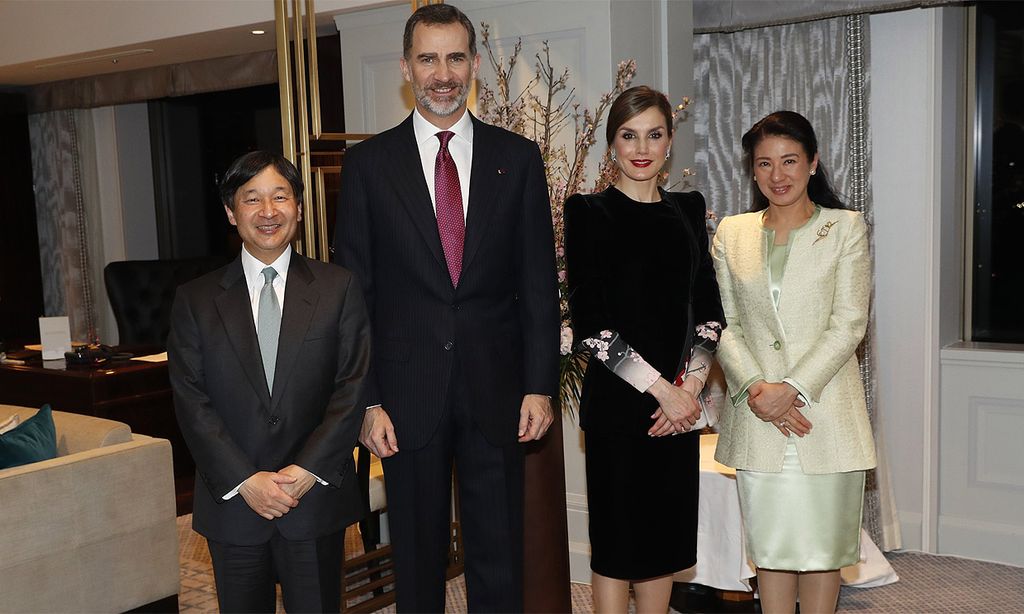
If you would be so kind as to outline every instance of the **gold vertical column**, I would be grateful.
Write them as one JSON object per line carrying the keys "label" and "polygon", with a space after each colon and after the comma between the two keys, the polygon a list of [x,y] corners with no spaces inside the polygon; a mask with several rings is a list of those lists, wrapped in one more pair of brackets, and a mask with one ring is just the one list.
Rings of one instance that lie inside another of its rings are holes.
{"label": "gold vertical column", "polygon": [[[312,181],[309,150],[308,111],[306,96],[306,70],[302,13],[302,1],[292,0],[293,29],[293,44],[296,96],[298,104],[298,135],[299,139],[297,152],[298,164],[306,195],[311,196]],[[305,250],[297,249],[308,257],[317,259],[315,235],[315,218],[308,205],[304,217],[304,228],[303,243]],[[309,33],[311,38],[315,37],[315,30]]]}
{"label": "gold vertical column", "polygon": [[320,259],[326,261],[328,260],[329,250],[327,232],[326,192],[325,169],[321,167],[316,169],[315,176],[316,199],[317,235],[318,245],[319,251],[318,255]]}
{"label": "gold vertical column", "polygon": [[[322,123],[321,119],[317,40],[314,0],[306,0],[306,10],[308,34],[308,68],[309,74],[308,85],[310,108],[310,116],[312,139],[317,140],[322,136]],[[315,172],[315,199],[316,245],[318,249],[316,257],[324,261],[329,261],[329,252],[327,231],[326,186],[324,169],[318,167]],[[312,166],[312,152],[308,151],[308,158]],[[307,234],[309,243],[313,243],[314,237]],[[307,150],[309,137],[307,137]]]}
{"label": "gold vertical column", "polygon": [[291,71],[289,61],[287,24],[288,12],[285,0],[275,0],[275,31],[278,68],[279,102],[281,110],[282,130],[282,145],[285,157],[295,163],[295,130],[293,112],[293,95],[291,81]]}
{"label": "gold vertical column", "polygon": [[308,46],[309,94],[312,135],[314,139],[319,139],[322,131],[320,107],[317,47],[316,20],[314,0],[306,0],[306,6],[307,26],[309,31]]}
{"label": "gold vertical column", "polygon": [[[295,134],[294,107],[293,103],[294,97],[292,81],[289,49],[288,24],[288,13],[287,0],[275,0],[275,33],[278,68],[279,100],[281,111],[282,147],[284,156],[295,165],[297,160]],[[304,243],[302,237],[295,237],[294,246],[297,252],[304,253]],[[308,182],[304,182],[304,186],[308,186]]]}

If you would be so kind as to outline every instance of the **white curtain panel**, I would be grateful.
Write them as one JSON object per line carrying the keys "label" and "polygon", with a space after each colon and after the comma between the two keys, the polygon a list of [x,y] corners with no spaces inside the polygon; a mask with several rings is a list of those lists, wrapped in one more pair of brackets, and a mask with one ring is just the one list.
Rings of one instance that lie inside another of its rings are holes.
{"label": "white curtain panel", "polygon": [[[865,16],[853,16],[735,31],[694,35],[695,97],[691,109],[696,141],[696,174],[691,183],[705,195],[710,208],[719,218],[749,210],[751,201],[751,171],[744,166],[741,137],[757,120],[777,110],[797,111],[809,119],[818,135],[820,158],[848,206],[863,212],[871,224],[870,168],[868,119],[868,22]],[[869,473],[865,502],[864,525],[874,541],[887,551],[901,547],[901,541],[884,453],[879,455],[879,468]],[[875,407],[871,346],[873,321],[861,350],[862,373],[879,451],[884,449],[876,413],[885,409]]]}

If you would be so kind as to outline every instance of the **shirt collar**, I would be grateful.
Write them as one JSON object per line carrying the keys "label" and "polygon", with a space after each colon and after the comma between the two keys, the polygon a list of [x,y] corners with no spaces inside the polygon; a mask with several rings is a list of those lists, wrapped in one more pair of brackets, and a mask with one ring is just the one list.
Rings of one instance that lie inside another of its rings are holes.
{"label": "shirt collar", "polygon": [[[265,283],[262,272],[267,265],[249,253],[244,244],[241,253],[241,262],[247,285],[250,289],[261,286]],[[288,246],[276,260],[271,265],[276,271],[283,284],[286,281],[292,252],[291,246]]]}
{"label": "shirt collar", "polygon": [[[414,108],[413,113],[413,125],[415,138],[418,145],[421,146],[430,139],[436,139],[436,134],[444,129],[436,127],[420,114],[418,108]],[[447,129],[455,134],[454,138],[459,138],[471,144],[473,136],[473,126],[471,115],[467,108],[463,113],[462,117],[451,127]]]}

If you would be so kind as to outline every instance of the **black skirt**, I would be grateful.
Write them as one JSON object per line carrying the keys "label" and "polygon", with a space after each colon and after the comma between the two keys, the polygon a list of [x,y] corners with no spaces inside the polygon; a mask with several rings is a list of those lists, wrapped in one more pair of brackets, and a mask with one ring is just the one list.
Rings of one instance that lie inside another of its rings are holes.
{"label": "black skirt", "polygon": [[600,575],[616,579],[639,580],[671,574],[693,566],[696,562],[699,473],[699,433],[660,437],[613,437],[585,432],[589,527],[592,570]]}

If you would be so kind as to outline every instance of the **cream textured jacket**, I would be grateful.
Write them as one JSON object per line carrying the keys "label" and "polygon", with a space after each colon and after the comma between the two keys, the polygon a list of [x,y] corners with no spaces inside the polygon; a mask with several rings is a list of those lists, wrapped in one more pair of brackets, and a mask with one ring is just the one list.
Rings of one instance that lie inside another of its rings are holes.
{"label": "cream textured jacket", "polygon": [[758,419],[746,405],[746,388],[760,377],[771,383],[787,378],[796,383],[809,403],[801,410],[814,426],[808,436],[795,438],[802,470],[809,475],[867,469],[875,466],[875,451],[855,352],[866,331],[871,290],[871,268],[867,230],[861,213],[824,207],[815,222],[790,232],[790,250],[782,279],[778,309],[773,302],[770,286],[767,252],[770,234],[761,226],[762,211],[723,218],[714,237],[712,252],[727,324],[716,355],[725,372],[729,393],[721,422],[715,460],[738,469],[778,472],[782,467],[787,440],[773,424]]}

